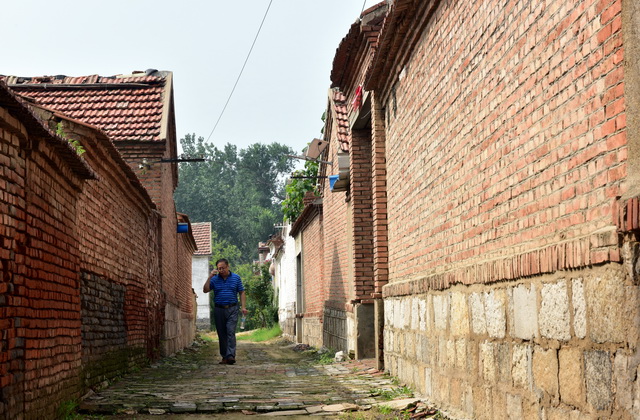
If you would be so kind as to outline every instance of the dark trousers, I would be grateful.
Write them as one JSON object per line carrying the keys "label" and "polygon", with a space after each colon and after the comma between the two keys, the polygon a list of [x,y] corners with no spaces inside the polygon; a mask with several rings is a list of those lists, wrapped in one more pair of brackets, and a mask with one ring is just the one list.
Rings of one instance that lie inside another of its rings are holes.
{"label": "dark trousers", "polygon": [[215,323],[218,337],[219,339],[219,347],[222,358],[235,357],[236,353],[236,335],[235,335],[239,309],[239,305],[232,306],[234,307],[225,308],[215,307],[214,312]]}

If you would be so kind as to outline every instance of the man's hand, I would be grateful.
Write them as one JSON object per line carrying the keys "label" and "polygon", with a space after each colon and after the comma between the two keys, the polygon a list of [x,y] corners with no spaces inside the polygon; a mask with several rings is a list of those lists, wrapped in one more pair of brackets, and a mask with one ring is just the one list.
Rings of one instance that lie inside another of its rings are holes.
{"label": "man's hand", "polygon": [[244,291],[240,291],[242,292],[239,292],[241,307],[241,311],[245,317],[248,313],[248,311],[246,308],[246,295]]}
{"label": "man's hand", "polygon": [[214,270],[212,270],[203,287],[203,292],[205,293],[209,293],[211,289],[210,288],[210,282],[212,277],[218,274],[218,272],[215,268]]}

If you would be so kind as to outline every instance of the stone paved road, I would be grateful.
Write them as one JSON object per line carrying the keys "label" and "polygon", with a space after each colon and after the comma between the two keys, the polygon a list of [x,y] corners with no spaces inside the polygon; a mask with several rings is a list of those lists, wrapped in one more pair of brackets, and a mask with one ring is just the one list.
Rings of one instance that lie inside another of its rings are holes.
{"label": "stone paved road", "polygon": [[183,414],[216,416],[222,414],[258,414],[276,416],[290,415],[295,416],[309,415],[326,416],[346,411],[367,409],[376,403],[388,403],[390,397],[398,400],[410,397],[403,388],[382,372],[375,370],[373,360],[343,362],[322,365],[308,352],[295,351],[293,346],[285,342],[259,343],[238,341],[237,365],[218,365],[217,343],[200,341],[174,357],[164,359],[152,366],[127,375],[105,389],[84,399],[80,407],[81,412],[91,414],[133,416],[137,419],[146,414],[155,416]]}

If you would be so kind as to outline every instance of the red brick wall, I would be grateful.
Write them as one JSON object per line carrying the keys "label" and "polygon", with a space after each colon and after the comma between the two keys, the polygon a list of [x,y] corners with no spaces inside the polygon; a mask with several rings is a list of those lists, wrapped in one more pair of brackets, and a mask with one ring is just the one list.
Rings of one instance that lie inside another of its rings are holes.
{"label": "red brick wall", "polygon": [[[0,206],[4,210],[1,247],[0,320],[3,332],[0,338],[0,415],[4,418],[54,418],[59,403],[79,397],[89,386],[122,373],[133,363],[143,362],[146,356],[157,356],[164,303],[156,283],[160,277],[158,228],[159,218],[147,193],[107,138],[81,124],[64,123],[65,136],[79,139],[87,151],[80,160],[63,139],[53,136],[35,119],[34,114],[12,101],[10,110],[0,107],[0,159],[4,162],[0,177]],[[97,179],[85,180],[92,170]]]}
{"label": "red brick wall", "polygon": [[302,234],[302,260],[304,300],[304,314],[301,338],[303,342],[318,347],[323,346],[322,335],[323,320],[322,315],[324,303],[327,297],[327,287],[326,268],[322,257],[323,253],[323,216],[319,209],[315,207]]}
{"label": "red brick wall", "polygon": [[[23,333],[18,337],[18,329],[23,327],[22,322],[16,323],[15,318],[26,315],[28,310],[23,302],[25,293],[25,269],[19,271],[17,260],[25,258],[26,227],[24,179],[25,165],[25,154],[20,147],[20,142],[26,142],[26,130],[16,119],[10,116],[5,108],[0,107],[0,144],[4,153],[0,154],[2,170],[0,174],[0,184],[5,192],[0,198],[0,212],[2,216],[0,252],[2,275],[0,286],[0,358],[0,414],[7,418],[13,417],[21,410],[24,398],[24,355],[25,349]],[[13,309],[8,305],[17,305]],[[13,187],[9,191],[8,186]]]}
{"label": "red brick wall", "polygon": [[327,285],[326,276],[327,268],[324,264],[323,255],[323,227],[322,222],[323,218],[322,213],[316,212],[316,214],[303,231],[302,236],[302,242],[303,246],[302,253],[303,276],[304,302],[305,317],[319,317],[322,312],[324,302],[327,297],[326,285]]}
{"label": "red brick wall", "polygon": [[[354,262],[352,248],[354,241],[351,219],[353,211],[351,197],[345,192],[332,192],[329,187],[329,182],[326,178],[322,183],[323,211],[324,215],[324,254],[323,258],[324,270],[324,275],[327,285],[326,305],[333,308],[342,310],[346,309],[349,300],[354,298],[353,281]],[[337,122],[334,122],[329,148],[329,160],[334,162],[333,166],[329,166],[328,170],[333,172],[326,175],[338,174],[338,160],[337,156],[339,145],[337,139]]]}
{"label": "red brick wall", "polygon": [[3,212],[1,260],[2,278],[0,285],[0,322],[3,327],[0,342],[0,416],[6,418],[52,418],[52,401],[78,396],[81,341],[80,324],[80,296],[78,284],[79,258],[79,245],[74,229],[81,179],[55,150],[54,141],[47,142],[32,137],[24,125],[5,108],[0,107],[0,134],[2,169],[0,173],[0,185],[2,192],[0,202]]}
{"label": "red brick wall", "polygon": [[108,139],[81,125],[66,123],[66,132],[81,136],[87,152],[83,156],[99,176],[97,181],[87,183],[83,191],[76,227],[81,243],[81,271],[83,354],[83,376],[86,386],[95,386],[105,379],[124,373],[132,363],[143,363],[145,359],[157,357],[155,343],[147,340],[149,336],[157,335],[162,326],[162,321],[150,326],[146,318],[148,312],[157,311],[160,303],[156,295],[146,295],[151,273],[158,273],[157,260],[151,255],[159,252],[158,237],[154,234],[159,221],[149,197],[138,181],[136,189],[123,184],[122,180],[134,175],[125,165]]}
{"label": "red brick wall", "polygon": [[369,299],[374,291],[373,240],[373,209],[371,167],[371,130],[367,129],[352,130],[350,149],[351,164],[350,189],[352,198],[353,216],[350,227],[353,231],[354,275],[354,291],[356,299]]}
{"label": "red brick wall", "polygon": [[[484,270],[486,277],[477,278],[474,270],[463,270],[449,277],[438,277],[437,288],[455,282],[493,281],[619,258],[615,254],[615,239],[598,243],[587,236],[612,224],[616,198],[624,193],[627,165],[620,1],[589,1],[574,3],[558,1],[544,3],[523,1],[462,3],[449,1],[441,2],[396,82],[385,88],[383,100],[386,108],[389,221],[390,282],[437,274],[444,267],[481,262],[510,254],[527,255]],[[409,289],[388,288],[389,295],[408,293]],[[561,245],[545,250],[550,243]]]}
{"label": "red brick wall", "polygon": [[[163,159],[167,160],[175,157],[172,153],[172,147],[175,148],[175,139],[165,142],[158,142],[142,144],[135,142],[117,142],[117,146],[132,169],[137,173],[152,199],[157,206],[162,217],[160,230],[161,244],[160,258],[161,264],[161,276],[162,282],[155,285],[163,294],[162,298],[166,305],[171,305],[171,310],[163,309],[164,316],[170,318],[162,335],[163,345],[162,350],[163,354],[170,354],[182,347],[193,338],[190,334],[183,336],[183,329],[179,326],[183,319],[193,319],[193,303],[194,295],[191,285],[191,265],[190,261],[192,253],[187,242],[182,241],[176,233],[177,229],[176,211],[173,199],[173,194],[176,183],[176,163],[159,162]],[[141,168],[140,164],[146,160],[148,166]],[[182,261],[187,256],[188,264]]]}
{"label": "red brick wall", "polygon": [[376,94],[373,91],[371,100],[372,138],[372,154],[371,158],[372,192],[373,221],[374,271],[374,286],[373,297],[378,298],[382,297],[382,287],[386,285],[388,281],[388,226],[387,213],[386,144],[384,114]]}

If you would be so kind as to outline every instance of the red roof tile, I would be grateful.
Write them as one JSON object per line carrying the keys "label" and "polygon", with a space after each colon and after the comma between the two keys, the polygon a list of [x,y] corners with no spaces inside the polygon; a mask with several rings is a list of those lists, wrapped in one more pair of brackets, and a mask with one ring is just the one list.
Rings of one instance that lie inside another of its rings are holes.
{"label": "red roof tile", "polygon": [[349,152],[349,122],[347,106],[345,95],[336,88],[332,89],[331,106],[333,111],[335,123],[337,124],[337,139],[339,143],[341,151],[345,152]]}
{"label": "red roof tile", "polygon": [[361,46],[366,42],[374,51],[377,47],[379,33],[385,19],[388,6],[386,0],[375,5],[364,11],[358,20],[350,27],[349,31],[341,41],[336,51],[330,76],[332,83],[332,87],[348,88],[346,78],[350,75],[354,73],[354,68],[361,64],[358,60]]}
{"label": "red roof tile", "polygon": [[205,222],[203,223],[195,223],[191,224],[192,232],[197,246],[197,250],[194,255],[204,256],[212,254],[211,245],[211,222]]}
{"label": "red roof tile", "polygon": [[24,77],[8,76],[4,79],[16,93],[36,103],[61,112],[70,117],[100,128],[115,141],[135,140],[142,141],[154,141],[165,140],[160,138],[162,118],[163,114],[168,72],[156,72],[149,75],[142,73],[124,77],[119,76],[105,77],[96,75],[75,77],[57,76],[48,76],[28,78]]}
{"label": "red roof tile", "polygon": [[37,133],[38,135],[51,140],[49,143],[59,153],[61,157],[69,166],[74,173],[84,179],[96,179],[96,174],[86,162],[81,158],[70,144],[68,140],[62,138],[52,131],[33,111],[32,107],[18,96],[0,79],[0,107],[8,109],[9,113],[20,120],[21,124],[24,124],[29,132]]}

